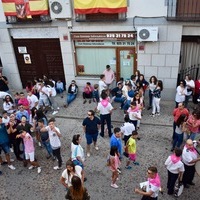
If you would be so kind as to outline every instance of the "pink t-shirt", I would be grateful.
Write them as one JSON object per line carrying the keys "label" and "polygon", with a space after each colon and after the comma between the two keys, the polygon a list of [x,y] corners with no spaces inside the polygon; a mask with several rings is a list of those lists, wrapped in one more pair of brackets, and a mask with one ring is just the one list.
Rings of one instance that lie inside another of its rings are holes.
{"label": "pink t-shirt", "polygon": [[114,73],[112,69],[108,70],[110,71],[106,70],[102,73],[105,75],[105,83],[107,84],[111,84],[113,81],[115,77]]}
{"label": "pink t-shirt", "polygon": [[18,104],[21,104],[26,107],[25,109],[27,110],[30,115],[29,102],[27,98],[21,98],[23,99],[19,99]]}
{"label": "pink t-shirt", "polygon": [[[187,121],[188,122],[188,126],[189,130],[193,133],[198,133],[200,125],[200,120],[195,119],[192,115],[190,115]],[[194,126],[190,125],[194,123]]]}
{"label": "pink t-shirt", "polygon": [[24,138],[23,136],[23,140],[25,148],[25,153],[31,153],[35,151],[33,150],[35,150],[32,136],[28,133],[27,132]]}

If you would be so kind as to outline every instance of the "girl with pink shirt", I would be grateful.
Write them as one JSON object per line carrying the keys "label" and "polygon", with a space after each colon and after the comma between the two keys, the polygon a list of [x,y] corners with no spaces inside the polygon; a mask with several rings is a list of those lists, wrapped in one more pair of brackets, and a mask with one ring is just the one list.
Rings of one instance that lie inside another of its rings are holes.
{"label": "girl with pink shirt", "polygon": [[199,134],[200,120],[200,113],[196,110],[195,109],[192,113],[192,115],[190,115],[186,123],[188,126],[189,131],[191,132],[188,138],[189,139],[194,140],[197,134],[198,132]]}
{"label": "girl with pink shirt", "polygon": [[21,133],[15,137],[17,138],[21,138],[20,137],[23,139],[25,155],[25,159],[29,161],[31,165],[29,168],[30,169],[34,169],[32,168],[37,167],[38,174],[41,173],[41,168],[37,161],[35,161],[35,150],[32,136],[24,130],[22,130],[18,133]]}
{"label": "girl with pink shirt", "polygon": [[115,188],[116,190],[119,186],[116,183],[116,182],[118,178],[118,169],[120,164],[119,155],[118,151],[116,146],[112,146],[110,150],[109,161],[109,165],[110,169],[112,172],[112,180],[111,187]]}

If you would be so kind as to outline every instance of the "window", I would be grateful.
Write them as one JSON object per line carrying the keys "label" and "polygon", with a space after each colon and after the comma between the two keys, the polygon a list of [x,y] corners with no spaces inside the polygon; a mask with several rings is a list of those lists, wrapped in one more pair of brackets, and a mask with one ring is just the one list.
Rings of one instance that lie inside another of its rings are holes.
{"label": "window", "polygon": [[116,57],[115,49],[113,48],[78,48],[76,49],[77,63],[77,74],[80,75],[98,75],[102,74],[105,69],[106,69],[106,65],[110,64],[113,71],[116,71],[116,66],[115,62],[112,61],[116,59],[115,57]]}

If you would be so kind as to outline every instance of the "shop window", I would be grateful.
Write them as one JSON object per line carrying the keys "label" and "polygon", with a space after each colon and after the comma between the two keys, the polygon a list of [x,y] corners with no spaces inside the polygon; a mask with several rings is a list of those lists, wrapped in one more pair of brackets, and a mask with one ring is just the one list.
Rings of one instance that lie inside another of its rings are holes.
{"label": "shop window", "polygon": [[102,74],[105,69],[106,69],[106,65],[110,65],[113,71],[116,71],[116,67],[115,58],[116,57],[114,48],[77,48],[76,51],[77,61],[77,65],[76,69],[77,71],[77,75],[98,75]]}

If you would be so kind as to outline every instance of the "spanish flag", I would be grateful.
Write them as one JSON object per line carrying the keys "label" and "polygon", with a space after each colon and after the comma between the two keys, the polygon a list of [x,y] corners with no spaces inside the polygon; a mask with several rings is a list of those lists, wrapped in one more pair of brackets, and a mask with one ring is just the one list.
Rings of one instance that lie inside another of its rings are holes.
{"label": "spanish flag", "polygon": [[34,15],[48,15],[49,11],[48,4],[48,0],[2,0],[2,3],[5,16],[16,16],[19,18],[29,18]]}
{"label": "spanish flag", "polygon": [[127,12],[127,0],[74,0],[74,9],[76,14],[86,14],[103,13],[111,14],[114,13],[122,13]]}

